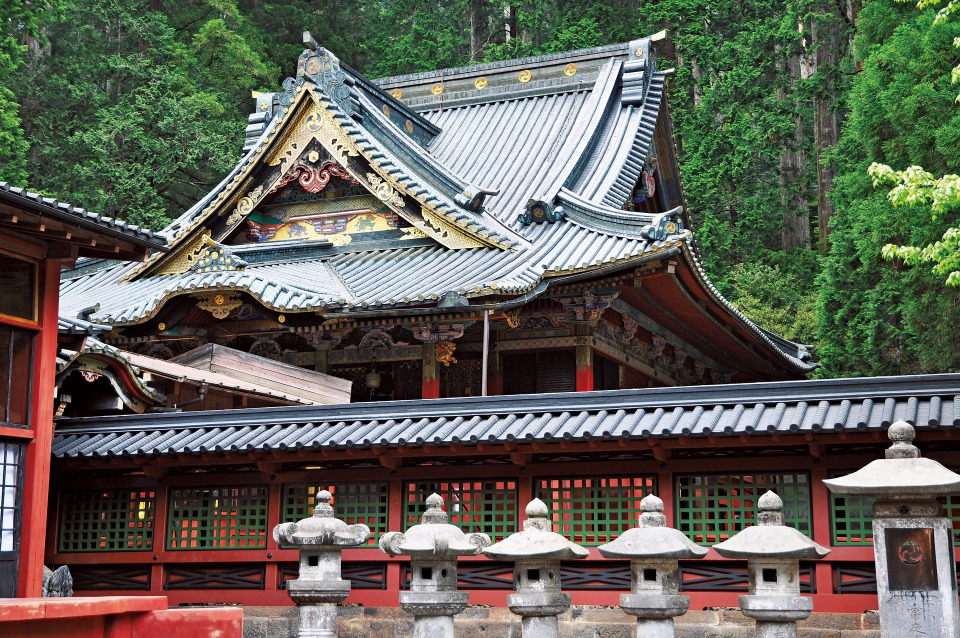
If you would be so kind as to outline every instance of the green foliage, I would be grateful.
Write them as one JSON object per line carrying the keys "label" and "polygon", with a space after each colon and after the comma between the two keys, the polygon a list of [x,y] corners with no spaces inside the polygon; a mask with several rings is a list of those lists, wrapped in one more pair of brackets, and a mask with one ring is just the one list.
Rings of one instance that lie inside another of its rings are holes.
{"label": "green foliage", "polygon": [[[960,291],[942,288],[942,274],[907,266],[903,258],[918,261],[923,254],[899,252],[883,246],[920,246],[932,244],[957,223],[956,215],[945,211],[933,219],[924,206],[896,204],[933,203],[937,188],[930,174],[915,168],[899,173],[875,164],[924,165],[946,173],[960,166],[957,147],[948,140],[956,140],[960,130],[951,83],[953,40],[960,32],[958,25],[934,24],[934,10],[918,11],[887,0],[871,0],[861,11],[856,46],[863,56],[863,67],[848,97],[852,109],[836,155],[842,174],[835,182],[833,196],[838,210],[833,222],[832,246],[821,275],[818,308],[819,351],[826,376],[928,372],[956,369],[960,363],[960,315],[956,312]],[[873,180],[901,182],[893,202],[874,188]],[[895,259],[892,265],[883,261],[882,252]],[[956,250],[950,244],[941,242],[941,250]],[[942,199],[946,205],[951,197],[945,194]]]}
{"label": "green foliage", "polygon": [[[75,0],[68,5],[62,20],[49,25],[53,49],[30,59],[19,77],[21,91],[29,108],[25,128],[33,146],[27,160],[31,186],[108,215],[115,215],[139,224],[160,228],[184,211],[226,173],[239,159],[250,89],[259,84],[276,85],[277,71],[261,59],[243,35],[244,23],[231,1],[176,3],[174,16],[150,9],[145,1]],[[237,68],[245,69],[238,79],[232,77]]]}
{"label": "green foliage", "polygon": [[809,251],[795,251],[790,253],[772,254],[772,258],[782,261],[783,265],[769,265],[762,262],[738,265],[732,270],[730,286],[731,292],[730,300],[750,319],[765,329],[798,343],[811,344],[816,340],[816,309],[817,295],[810,274],[816,272],[817,263],[804,263],[811,257],[818,262],[817,253]]}
{"label": "green foliage", "polygon": [[27,181],[26,154],[29,146],[22,129],[19,108],[15,94],[7,85],[14,73],[21,65],[29,47],[22,42],[29,38],[38,45],[46,43],[43,28],[62,8],[62,0],[50,0],[43,2],[26,2],[22,0],[5,0],[0,6],[0,179],[24,187]]}

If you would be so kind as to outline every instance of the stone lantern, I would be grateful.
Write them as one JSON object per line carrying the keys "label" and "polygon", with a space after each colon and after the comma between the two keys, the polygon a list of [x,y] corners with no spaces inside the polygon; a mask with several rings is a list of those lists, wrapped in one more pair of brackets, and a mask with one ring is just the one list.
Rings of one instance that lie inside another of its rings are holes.
{"label": "stone lantern", "polygon": [[626,613],[637,617],[637,638],[671,638],[675,635],[673,618],[685,613],[689,606],[689,598],[679,594],[679,559],[698,559],[706,555],[708,549],[697,545],[677,530],[666,526],[666,518],[663,512],[663,501],[653,493],[641,500],[641,514],[636,528],[630,529],[611,542],[598,547],[599,552],[606,558],[628,558],[631,562],[631,594],[621,594],[620,606]]}
{"label": "stone lantern", "polygon": [[960,492],[960,476],[932,459],[922,458],[917,447],[912,444],[915,434],[914,427],[901,419],[889,427],[888,436],[893,443],[882,459],[875,460],[854,473],[824,482],[833,493],[857,496],[875,496],[872,524],[882,638],[928,637],[954,638],[960,634],[957,582],[955,568],[953,523],[942,515],[942,508],[936,497]]}
{"label": "stone lantern", "polygon": [[799,563],[800,559],[821,559],[830,552],[793,528],[784,525],[782,498],[769,490],[758,501],[758,524],[748,527],[729,539],[713,547],[724,558],[748,559],[749,595],[738,596],[741,609],[746,616],[756,619],[756,638],[797,638],[796,621],[808,618],[813,608],[813,598],[800,596]]}
{"label": "stone lantern", "polygon": [[547,507],[540,499],[535,499],[527,505],[525,512],[528,518],[523,523],[523,530],[485,549],[484,554],[491,558],[515,563],[515,585],[517,593],[507,597],[507,604],[512,613],[522,616],[522,635],[526,638],[557,638],[559,631],[558,615],[570,608],[571,596],[561,592],[560,564],[562,560],[583,559],[589,555],[588,551],[553,531]]}
{"label": "stone lantern", "polygon": [[299,577],[286,583],[288,594],[299,607],[300,623],[298,634],[299,638],[334,638],[337,634],[336,624],[337,610],[336,605],[346,598],[351,588],[350,581],[341,579],[341,552],[343,547],[360,545],[368,539],[370,531],[366,524],[348,525],[343,521],[334,517],[333,509],[329,503],[332,497],[330,491],[322,490],[316,494],[317,503],[312,517],[295,522],[278,524],[274,529],[273,536],[277,544],[297,546],[300,550]]}
{"label": "stone lantern", "polygon": [[476,533],[467,535],[458,527],[448,523],[448,515],[442,508],[444,501],[437,493],[426,498],[427,509],[422,516],[420,525],[413,526],[404,533],[390,532],[380,538],[380,549],[391,556],[401,554],[410,556],[412,573],[410,591],[400,593],[400,602],[403,609],[414,616],[414,638],[454,638],[454,617],[467,606],[469,593],[457,591],[457,556],[476,555],[492,542],[486,534]]}

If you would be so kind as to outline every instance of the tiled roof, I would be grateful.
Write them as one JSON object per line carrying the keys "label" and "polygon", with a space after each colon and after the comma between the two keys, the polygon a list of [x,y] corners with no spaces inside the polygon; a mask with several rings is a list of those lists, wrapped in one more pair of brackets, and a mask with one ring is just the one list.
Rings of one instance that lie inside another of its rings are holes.
{"label": "tiled roof", "polygon": [[[656,121],[663,104],[665,73],[653,72],[639,96],[634,85],[630,99],[624,99],[624,77],[633,43],[371,82],[357,76],[350,89],[353,117],[330,96],[325,96],[339,123],[365,151],[409,190],[441,203],[449,222],[492,238],[492,247],[454,250],[423,240],[365,247],[360,241],[342,248],[285,241],[232,247],[248,264],[244,269],[226,272],[130,277],[138,267],[123,266],[66,273],[60,297],[66,314],[84,308],[95,295],[102,307],[90,319],[120,326],[142,322],[156,314],[169,297],[210,289],[245,291],[275,312],[391,310],[405,306],[431,306],[452,291],[469,298],[527,294],[547,288],[544,282],[591,276],[601,269],[628,268],[683,253],[714,300],[792,369],[806,372],[814,367],[797,345],[768,335],[729,305],[703,276],[689,232],[683,230],[661,241],[650,241],[642,231],[654,216],[620,210],[650,153]],[[279,114],[266,123],[263,134],[225,180],[163,232],[171,240],[200,225],[218,196],[241,181],[262,148],[278,134],[285,119]],[[426,142],[401,130],[389,105],[398,103],[384,92],[396,87],[412,92],[407,105],[434,126]],[[553,223],[523,225],[520,219],[531,199],[562,207],[565,217]],[[474,185],[500,194],[488,194],[478,210],[469,210],[456,199]],[[542,64],[550,70],[521,86],[516,80],[516,70]],[[451,90],[438,96],[429,91],[438,74]],[[303,99],[304,86],[321,91],[300,75],[296,99],[284,93],[286,100]],[[476,90],[474,76],[490,72],[492,86]],[[262,256],[284,252],[284,263],[267,263]],[[512,78],[510,86],[498,84],[494,72]],[[565,66],[582,66],[572,75],[565,75]]]}
{"label": "tiled roof", "polygon": [[802,381],[576,393],[507,396],[202,412],[62,420],[53,443],[54,457],[155,456],[233,451],[244,452],[320,449],[468,445],[482,443],[670,439],[685,437],[731,437],[797,433],[883,431],[895,420],[904,419],[919,429],[960,428],[960,374]]}
{"label": "tiled roof", "polygon": [[43,214],[99,230],[114,235],[120,236],[139,245],[155,249],[165,246],[166,242],[164,238],[148,229],[128,223],[122,220],[101,215],[21,188],[15,187],[6,182],[0,181],[0,201],[7,201],[15,205],[30,205],[41,210]]}

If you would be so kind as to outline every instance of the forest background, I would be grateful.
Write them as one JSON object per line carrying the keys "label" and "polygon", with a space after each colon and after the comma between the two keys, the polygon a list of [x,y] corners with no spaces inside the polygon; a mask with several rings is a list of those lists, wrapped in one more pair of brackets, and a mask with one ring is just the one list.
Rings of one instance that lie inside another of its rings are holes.
{"label": "forest background", "polygon": [[209,0],[0,0],[0,179],[131,221],[159,229],[213,187],[238,160],[253,90],[276,90],[283,78],[294,74],[304,29],[360,72],[376,77],[623,42],[667,28],[659,66],[675,68],[669,92],[686,197],[705,268],[720,291],[759,324],[790,339],[814,345],[822,376],[905,374],[960,370],[960,292],[926,266],[913,267],[880,257],[886,243],[925,245],[959,223],[957,210],[934,216],[927,205],[892,207],[885,188],[875,189],[866,169],[876,161],[900,170],[916,164],[937,175],[960,172],[960,107],[950,71],[958,64],[960,20],[934,24],[937,9],[883,0],[578,0]]}

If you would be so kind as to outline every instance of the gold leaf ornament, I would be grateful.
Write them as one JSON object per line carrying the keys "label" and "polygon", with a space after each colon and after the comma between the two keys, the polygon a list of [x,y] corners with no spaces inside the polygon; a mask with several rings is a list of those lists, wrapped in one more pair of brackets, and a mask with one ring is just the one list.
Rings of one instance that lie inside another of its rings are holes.
{"label": "gold leaf ornament", "polygon": [[531,81],[532,75],[531,71],[527,70],[524,70],[519,73],[518,77],[519,83],[527,83]]}

